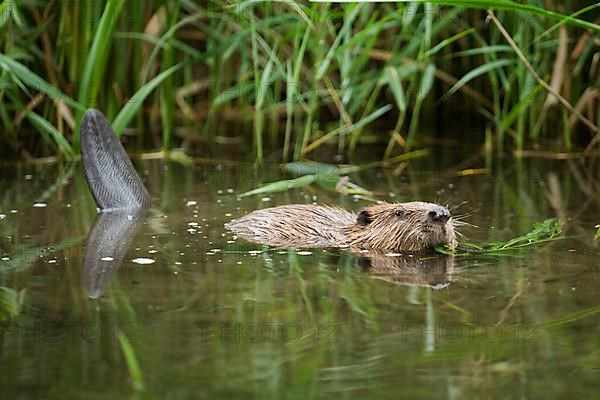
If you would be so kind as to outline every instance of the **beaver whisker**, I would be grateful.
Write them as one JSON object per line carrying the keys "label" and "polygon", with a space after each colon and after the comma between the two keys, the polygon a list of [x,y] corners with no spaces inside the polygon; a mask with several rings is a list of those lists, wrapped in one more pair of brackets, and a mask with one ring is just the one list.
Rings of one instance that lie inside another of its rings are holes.
{"label": "beaver whisker", "polygon": [[470,217],[474,215],[479,211],[477,210],[473,210],[462,214],[453,215],[452,219],[457,220],[462,219]]}
{"label": "beaver whisker", "polygon": [[455,227],[459,226],[460,227],[467,226],[473,228],[478,228],[478,226],[468,222],[460,220],[456,220],[454,221],[453,222]]}
{"label": "beaver whisker", "polygon": [[451,218],[455,221],[461,221],[461,220],[469,218],[476,214],[474,213],[476,212],[472,212],[470,213],[462,214],[455,216],[454,216]]}
{"label": "beaver whisker", "polygon": [[467,236],[461,232],[455,229],[455,234],[459,236],[464,239],[467,239]]}
{"label": "beaver whisker", "polygon": [[448,209],[452,212],[453,212],[469,202],[470,201],[466,200],[462,202],[457,204],[457,205],[451,207],[447,206]]}
{"label": "beaver whisker", "polygon": [[476,214],[476,211],[471,211],[473,212],[469,212],[462,214],[458,214],[454,216],[453,215],[453,219],[462,219],[470,217]]}

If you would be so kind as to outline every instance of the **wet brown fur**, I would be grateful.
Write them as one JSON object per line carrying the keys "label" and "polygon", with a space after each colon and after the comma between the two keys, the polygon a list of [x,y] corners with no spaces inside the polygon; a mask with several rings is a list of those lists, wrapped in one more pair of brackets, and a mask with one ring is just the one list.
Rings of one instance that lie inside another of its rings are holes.
{"label": "wet brown fur", "polygon": [[241,237],[255,242],[274,246],[289,247],[339,247],[348,246],[354,249],[368,249],[388,251],[404,251],[417,252],[432,248],[441,244],[453,248],[457,245],[452,218],[443,223],[433,222],[428,216],[429,211],[441,207],[431,203],[419,202],[376,205],[364,208],[357,214],[335,207],[311,205],[288,205],[253,211],[245,216],[226,224],[227,228]]}

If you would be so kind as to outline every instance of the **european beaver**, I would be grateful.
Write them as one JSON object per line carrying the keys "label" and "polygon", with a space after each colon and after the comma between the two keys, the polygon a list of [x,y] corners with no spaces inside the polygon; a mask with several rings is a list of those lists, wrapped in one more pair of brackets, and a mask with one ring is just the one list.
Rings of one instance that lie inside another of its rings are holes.
{"label": "european beaver", "polygon": [[225,224],[226,228],[245,239],[263,244],[287,247],[349,247],[353,249],[369,249],[387,251],[402,251],[417,252],[434,248],[438,245],[445,245],[450,248],[455,248],[457,244],[452,218],[448,209],[437,204],[422,202],[409,202],[394,204],[381,204],[364,208],[357,214],[335,207],[316,205],[288,205],[258,210]]}
{"label": "european beaver", "polygon": [[[259,210],[226,224],[227,228],[242,237],[257,242],[276,246],[295,247],[349,247],[353,250],[368,249],[388,251],[408,251],[415,252],[433,248],[439,244],[454,248],[457,243],[452,219],[447,208],[435,204],[422,202],[411,202],[399,204],[382,204],[365,208],[356,214],[335,207],[308,205],[289,205]],[[99,110],[88,109],[81,123],[81,148],[84,171],[90,188],[100,210],[105,212],[125,209],[132,210],[144,209],[150,206],[150,197],[121,144],[114,133],[110,123]]]}

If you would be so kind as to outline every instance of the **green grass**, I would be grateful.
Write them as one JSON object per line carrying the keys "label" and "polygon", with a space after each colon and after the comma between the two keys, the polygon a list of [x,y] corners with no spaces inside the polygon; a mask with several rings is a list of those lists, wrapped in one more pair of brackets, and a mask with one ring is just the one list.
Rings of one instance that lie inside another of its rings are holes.
{"label": "green grass", "polygon": [[143,390],[145,386],[144,384],[143,377],[135,352],[131,344],[125,334],[119,332],[118,337],[120,346],[129,371],[133,382],[133,386],[135,390]]}
{"label": "green grass", "polygon": [[506,241],[502,241],[479,244],[466,242],[461,242],[456,250],[449,250],[443,247],[436,248],[436,251],[445,254],[450,254],[460,256],[483,255],[499,256],[508,255],[518,255],[518,251],[524,248],[538,245],[561,238],[563,225],[557,218],[550,218],[540,223],[536,223],[531,231],[521,236],[516,237]]}
{"label": "green grass", "polygon": [[[199,2],[182,0],[133,3],[122,0],[95,1],[85,0],[77,2],[2,2],[0,6],[0,117],[3,127],[0,139],[7,155],[18,157],[16,142],[34,157],[60,155],[66,159],[75,158],[79,149],[78,121],[86,107],[100,107],[114,123],[119,134],[128,126],[142,149],[192,148],[196,143],[213,143],[216,136],[241,136],[248,156],[258,161],[312,158],[322,147],[333,147],[340,155],[350,155],[364,143],[377,143],[380,158],[392,158],[428,143],[427,137],[464,139],[463,128],[438,130],[432,121],[464,123],[465,115],[479,115],[480,122],[470,127],[468,142],[485,143],[489,151],[541,149],[555,151],[579,151],[592,143],[600,118],[593,90],[600,80],[598,69],[593,67],[600,27],[596,18],[598,6],[572,0],[557,9],[546,9],[541,1],[522,2],[503,0],[422,1],[373,4],[341,4],[282,1]],[[485,21],[490,8],[538,76],[565,99],[557,103],[534,76],[495,23]],[[441,121],[441,109],[449,121]]]}

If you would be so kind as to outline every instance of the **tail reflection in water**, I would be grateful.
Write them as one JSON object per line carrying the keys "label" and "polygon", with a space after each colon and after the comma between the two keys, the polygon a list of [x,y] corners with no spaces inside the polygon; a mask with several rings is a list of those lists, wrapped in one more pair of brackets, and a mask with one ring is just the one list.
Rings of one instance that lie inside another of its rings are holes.
{"label": "tail reflection in water", "polygon": [[135,209],[133,210],[121,210],[98,214],[88,234],[86,241],[83,267],[82,284],[89,298],[96,299],[102,296],[106,290],[114,273],[120,266],[132,242],[144,220],[145,209]]}

